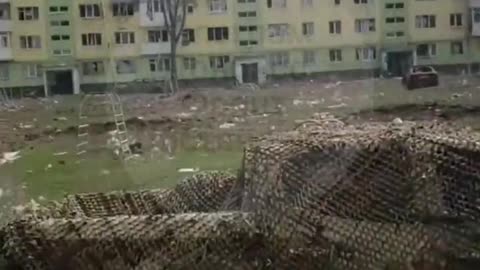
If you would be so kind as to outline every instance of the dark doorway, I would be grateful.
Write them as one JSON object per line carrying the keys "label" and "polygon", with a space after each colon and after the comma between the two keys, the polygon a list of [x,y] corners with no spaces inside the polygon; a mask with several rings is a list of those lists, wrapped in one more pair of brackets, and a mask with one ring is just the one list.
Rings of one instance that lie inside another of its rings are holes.
{"label": "dark doorway", "polygon": [[387,65],[388,69],[387,70],[390,76],[403,76],[413,64],[413,60],[412,53],[411,51],[402,51],[398,52],[388,52],[387,55]]}
{"label": "dark doorway", "polygon": [[50,71],[52,80],[50,87],[50,94],[53,95],[69,95],[74,93],[73,86],[72,70],[62,70],[60,71]]}
{"label": "dark doorway", "polygon": [[258,63],[250,63],[246,64],[241,64],[242,70],[242,79],[243,83],[257,83],[258,81]]}

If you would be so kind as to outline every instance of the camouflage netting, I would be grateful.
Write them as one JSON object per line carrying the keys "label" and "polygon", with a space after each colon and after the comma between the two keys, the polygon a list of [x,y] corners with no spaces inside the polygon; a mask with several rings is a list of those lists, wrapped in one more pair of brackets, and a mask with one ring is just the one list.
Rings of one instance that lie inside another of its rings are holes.
{"label": "camouflage netting", "polygon": [[478,269],[480,262],[480,202],[477,188],[480,180],[480,135],[466,130],[456,130],[447,126],[410,122],[391,124],[371,123],[359,126],[353,126],[329,119],[320,119],[301,125],[294,131],[254,139],[245,149],[244,158],[237,176],[219,172],[205,172],[186,179],[173,189],[99,194],[82,194],[69,196],[63,203],[35,217],[30,216],[13,221],[0,234],[5,243],[3,251],[11,264],[22,269],[360,269]]}

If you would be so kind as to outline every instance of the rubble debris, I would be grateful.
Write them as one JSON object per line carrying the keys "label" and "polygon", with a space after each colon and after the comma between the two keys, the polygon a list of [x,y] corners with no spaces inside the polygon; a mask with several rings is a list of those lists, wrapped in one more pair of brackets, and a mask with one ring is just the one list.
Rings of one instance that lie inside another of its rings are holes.
{"label": "rubble debris", "polygon": [[197,172],[199,171],[199,168],[182,168],[178,169],[178,172],[182,173],[186,173]]}
{"label": "rubble debris", "polygon": [[3,154],[3,158],[0,158],[0,165],[2,165],[6,163],[11,163],[16,160],[20,158],[21,156],[19,155],[20,151],[15,151],[17,152],[4,152]]}
{"label": "rubble debris", "polygon": [[334,105],[331,105],[326,108],[332,109],[345,107],[348,105],[346,104],[342,102],[342,103]]}
{"label": "rubble debris", "polygon": [[222,129],[227,129],[237,126],[233,123],[224,123],[220,125],[219,128]]}
{"label": "rubble debris", "polygon": [[66,117],[60,116],[62,117],[56,117],[52,120],[57,121],[67,121],[68,120],[67,117]]}
{"label": "rubble debris", "polygon": [[391,122],[394,124],[399,125],[403,123],[403,120],[402,119],[397,117],[398,118],[396,118]]}
{"label": "rubble debris", "polygon": [[100,173],[100,175],[110,175],[111,174],[110,170],[104,169],[102,169]]}
{"label": "rubble debris", "polygon": [[55,156],[63,156],[68,154],[68,152],[58,152],[53,154]]}
{"label": "rubble debris", "polygon": [[45,170],[48,170],[52,168],[53,167],[52,164],[48,164],[45,168]]}

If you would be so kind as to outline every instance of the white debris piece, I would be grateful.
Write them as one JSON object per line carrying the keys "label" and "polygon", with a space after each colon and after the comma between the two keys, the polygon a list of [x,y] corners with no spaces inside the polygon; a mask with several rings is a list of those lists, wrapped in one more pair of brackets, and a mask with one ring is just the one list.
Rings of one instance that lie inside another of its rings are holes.
{"label": "white debris piece", "polygon": [[4,192],[2,188],[0,188],[0,198],[3,196]]}
{"label": "white debris piece", "polygon": [[48,164],[45,168],[45,170],[48,170],[52,168],[53,167],[52,164]]}
{"label": "white debris piece", "polygon": [[19,125],[20,128],[25,129],[29,129],[33,128],[33,125],[29,124],[25,124],[21,123]]}
{"label": "white debris piece", "polygon": [[40,201],[44,201],[47,199],[43,196],[39,196],[38,199]]}
{"label": "white debris piece", "polygon": [[178,114],[177,113],[177,117],[182,118],[188,118],[192,116],[192,115],[191,113],[187,113],[183,112]]}
{"label": "white debris piece", "polygon": [[293,101],[293,105],[296,106],[298,106],[304,104],[304,101],[302,100],[294,99]]}
{"label": "white debris piece", "polygon": [[52,154],[55,156],[63,156],[69,153],[67,152],[59,152]]}
{"label": "white debris piece", "polygon": [[3,158],[0,158],[0,165],[2,165],[6,163],[11,163],[16,160],[20,158],[21,156],[18,154],[21,152],[17,151],[15,152],[4,152],[3,154]]}
{"label": "white debris piece", "polygon": [[340,81],[335,82],[337,83],[327,83],[325,86],[326,89],[335,88],[342,84],[342,82]]}
{"label": "white debris piece", "polygon": [[220,125],[219,128],[222,129],[228,129],[236,126],[235,125],[234,123],[224,123]]}
{"label": "white debris piece", "polygon": [[344,103],[339,103],[341,104],[331,105],[326,108],[328,108],[332,109],[344,107],[348,105]]}
{"label": "white debris piece", "polygon": [[67,117],[66,117],[60,116],[62,117],[57,117],[56,120],[61,121],[67,121],[68,120]]}
{"label": "white debris piece", "polygon": [[181,168],[177,170],[179,171],[177,172],[183,173],[198,172],[199,170],[199,168]]}
{"label": "white debris piece", "polygon": [[397,117],[398,118],[396,118],[391,122],[394,124],[399,125],[403,123],[403,120],[402,119]]}
{"label": "white debris piece", "polygon": [[244,109],[245,107],[245,105],[244,104],[240,104],[238,107],[241,109]]}
{"label": "white debris piece", "polygon": [[100,173],[100,175],[110,175],[111,172],[110,171],[106,169],[102,169]]}
{"label": "white debris piece", "polygon": [[198,108],[195,106],[191,106],[190,109],[192,111],[197,111]]}

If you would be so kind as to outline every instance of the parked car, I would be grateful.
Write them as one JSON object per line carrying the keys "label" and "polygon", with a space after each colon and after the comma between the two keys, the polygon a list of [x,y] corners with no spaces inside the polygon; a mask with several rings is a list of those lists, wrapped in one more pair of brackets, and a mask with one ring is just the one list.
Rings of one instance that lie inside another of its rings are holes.
{"label": "parked car", "polygon": [[438,74],[434,68],[430,66],[415,66],[411,68],[407,72],[402,79],[402,83],[410,90],[419,88],[428,87],[439,86],[439,78]]}

